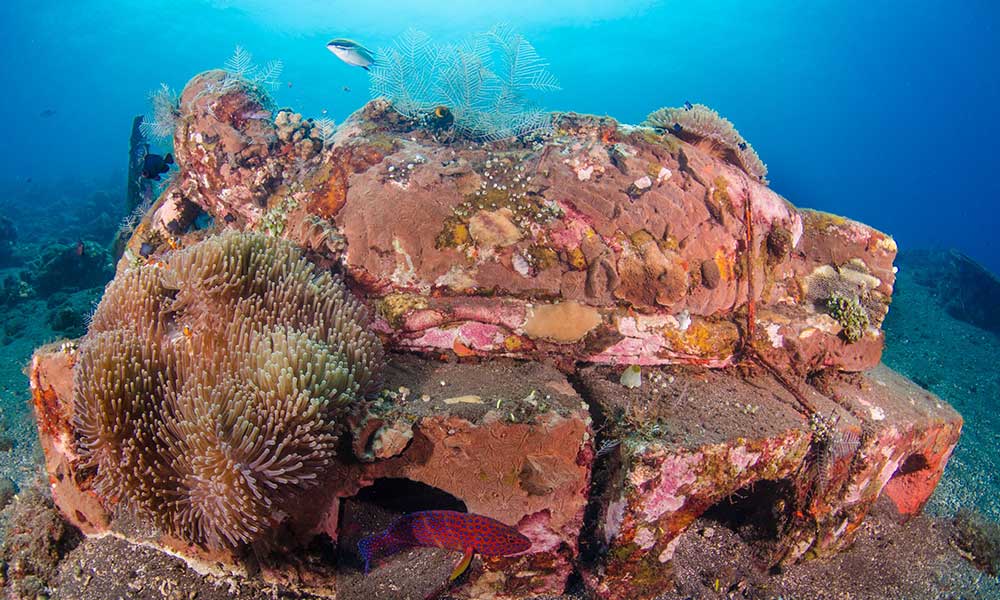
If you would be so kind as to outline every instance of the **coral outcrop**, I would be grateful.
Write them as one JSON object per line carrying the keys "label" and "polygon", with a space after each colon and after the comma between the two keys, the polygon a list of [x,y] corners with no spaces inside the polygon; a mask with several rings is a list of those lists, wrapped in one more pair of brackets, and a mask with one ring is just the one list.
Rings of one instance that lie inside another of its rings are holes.
{"label": "coral outcrop", "polygon": [[[259,87],[213,70],[193,78],[181,95],[175,145],[179,173],[139,224],[81,347],[39,349],[30,368],[33,397],[55,501],[67,518],[88,533],[112,531],[218,566],[321,595],[372,600],[406,589],[416,598],[437,595],[453,561],[440,549],[399,553],[364,577],[355,544],[404,513],[422,510],[469,510],[516,528],[533,543],[523,555],[480,558],[449,593],[461,597],[518,598],[562,594],[575,572],[592,593],[604,598],[652,598],[671,582],[677,545],[695,519],[715,518],[750,542],[762,567],[785,566],[846,548],[880,495],[906,516],[922,509],[958,440],[962,418],[937,397],[879,365],[885,318],[893,291],[895,243],[882,232],[838,216],[796,208],[765,185],[755,166],[669,128],[623,126],[608,118],[555,114],[552,132],[487,144],[464,138],[438,106],[431,115],[405,115],[383,100],[372,101],[330,133],[287,109],[273,114]],[[220,550],[265,538],[283,552],[248,558]],[[381,395],[370,398],[380,354],[376,335],[391,350]],[[113,509],[116,498],[136,507],[158,530],[142,529]],[[335,271],[373,312],[367,329],[360,310],[325,271]]]}
{"label": "coral outcrop", "polygon": [[[354,289],[375,305],[378,326],[391,347],[416,351],[614,363],[732,365],[750,348],[799,373],[830,367],[859,371],[877,365],[883,340],[879,327],[892,291],[895,244],[887,235],[845,218],[796,208],[757,180],[707,150],[655,129],[622,126],[611,120],[565,114],[555,121],[555,134],[541,140],[483,145],[445,143],[420,120],[402,117],[383,101],[373,101],[339,127],[330,146],[308,160],[295,159],[295,142],[278,140],[278,128],[266,119],[249,119],[260,108],[248,92],[213,92],[211,71],[192,80],[182,96],[182,124],[175,142],[182,175],[167,190],[147,223],[166,238],[188,229],[201,210],[226,227],[265,231],[300,243],[324,264],[341,264]],[[826,301],[808,295],[829,272],[870,306],[869,325],[853,343],[840,334],[842,327],[828,312]]]}
{"label": "coral outcrop", "polygon": [[164,530],[192,543],[232,548],[265,537],[293,501],[330,468],[343,418],[352,403],[374,390],[381,357],[380,343],[366,329],[365,312],[330,275],[318,273],[291,245],[258,235],[233,232],[195,244],[160,263],[130,269],[110,283],[76,355],[73,423],[82,463],[96,467],[94,486],[106,500],[119,499]]}

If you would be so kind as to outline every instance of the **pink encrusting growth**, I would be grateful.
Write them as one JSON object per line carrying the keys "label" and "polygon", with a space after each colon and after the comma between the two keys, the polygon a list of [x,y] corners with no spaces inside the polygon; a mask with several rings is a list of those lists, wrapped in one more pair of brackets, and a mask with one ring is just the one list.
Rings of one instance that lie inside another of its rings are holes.
{"label": "pink encrusting growth", "polygon": [[485,516],[448,510],[432,510],[411,513],[400,516],[381,533],[366,537],[359,542],[359,550],[367,573],[373,561],[411,547],[437,547],[463,552],[463,557],[449,579],[454,580],[466,569],[474,551],[486,556],[505,556],[527,551],[532,542],[515,528]]}

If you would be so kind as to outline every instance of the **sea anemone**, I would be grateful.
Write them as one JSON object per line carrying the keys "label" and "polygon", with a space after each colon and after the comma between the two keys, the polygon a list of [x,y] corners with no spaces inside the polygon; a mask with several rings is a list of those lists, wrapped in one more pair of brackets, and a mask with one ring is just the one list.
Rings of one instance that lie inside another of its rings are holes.
{"label": "sea anemone", "polygon": [[80,453],[96,467],[96,488],[107,500],[119,499],[159,528],[189,542],[219,549],[261,540],[279,522],[292,501],[321,478],[334,455],[343,417],[353,403],[377,390],[382,351],[379,341],[366,327],[367,313],[335,277],[318,270],[292,244],[262,235],[231,232],[204,241],[168,256],[165,263],[144,265],[123,272],[108,287],[81,345],[76,371],[75,422]]}
{"label": "sea anemone", "polygon": [[712,109],[702,104],[690,104],[684,107],[658,109],[647,116],[645,125],[668,131],[690,142],[707,142],[712,149],[750,175],[766,183],[767,168],[751,145],[742,137],[731,122]]}

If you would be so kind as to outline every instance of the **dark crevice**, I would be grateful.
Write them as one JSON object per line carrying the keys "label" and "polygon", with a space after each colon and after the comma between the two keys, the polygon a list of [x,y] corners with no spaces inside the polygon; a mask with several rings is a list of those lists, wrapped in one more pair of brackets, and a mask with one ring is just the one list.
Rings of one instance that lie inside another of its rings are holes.
{"label": "dark crevice", "polygon": [[795,489],[791,480],[783,479],[775,481],[765,480],[752,483],[717,502],[702,514],[703,518],[713,520],[737,533],[753,550],[756,556],[761,562],[768,563],[771,555],[777,550],[780,540],[790,525],[795,509]]}
{"label": "dark crevice", "polygon": [[388,511],[402,514],[426,510],[450,510],[467,512],[466,504],[454,496],[438,488],[419,482],[403,478],[383,478],[375,480],[373,485],[363,488],[351,500],[355,502],[373,505]]}
{"label": "dark crevice", "polygon": [[[604,522],[602,511],[607,505],[617,485],[612,485],[620,479],[621,469],[620,440],[613,436],[614,415],[607,414],[603,406],[589,398],[588,388],[583,383],[578,372],[567,374],[567,380],[588,407],[595,436],[594,443],[595,456],[592,465],[587,503],[579,539],[580,555],[579,564],[586,565],[593,564],[607,551],[607,544],[598,526]],[[580,579],[577,572],[572,579]]]}
{"label": "dark crevice", "polygon": [[929,464],[925,456],[921,454],[915,454],[908,457],[897,469],[893,476],[893,478],[907,475],[929,468]]}

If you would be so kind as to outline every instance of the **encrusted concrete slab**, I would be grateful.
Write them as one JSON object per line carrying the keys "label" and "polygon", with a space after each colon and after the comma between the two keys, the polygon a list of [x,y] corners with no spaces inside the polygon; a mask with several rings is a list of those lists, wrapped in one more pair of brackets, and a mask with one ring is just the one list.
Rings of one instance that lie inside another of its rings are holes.
{"label": "encrusted concrete slab", "polygon": [[[192,79],[181,95],[175,153],[180,170],[131,241],[123,265],[186,245],[204,233],[188,231],[196,216],[205,211],[219,228],[262,231],[289,239],[310,250],[320,264],[341,266],[351,285],[377,309],[379,328],[390,347],[428,352],[638,364],[691,363],[720,367],[734,364],[739,350],[751,342],[774,363],[805,373],[826,366],[858,371],[878,364],[883,342],[880,326],[893,291],[895,244],[890,237],[863,224],[838,216],[800,209],[705,146],[647,127],[624,126],[609,118],[570,114],[556,116],[551,136],[493,144],[445,143],[415,120],[402,117],[385,101],[372,101],[339,126],[333,139],[319,140],[309,122],[285,110],[268,120],[256,89],[223,81],[225,73],[211,70]],[[831,299],[849,299],[856,314],[849,320],[830,308]],[[746,339],[748,315],[757,321],[753,339]]]}
{"label": "encrusted concrete slab", "polygon": [[[356,544],[362,535],[377,533],[397,514],[418,510],[456,508],[484,515],[515,526],[532,541],[532,548],[517,557],[476,559],[463,585],[451,593],[472,598],[488,596],[517,598],[562,593],[578,557],[578,540],[588,496],[593,449],[589,410],[561,372],[541,364],[503,360],[482,364],[457,364],[404,355],[393,356],[387,371],[385,388],[393,391],[358,414],[342,459],[330,469],[327,479],[301,501],[293,514],[275,516],[284,523],[272,541],[253,552],[208,551],[154,531],[90,488],[92,471],[78,460],[72,424],[74,347],[70,345],[39,349],[31,365],[31,382],[54,501],[68,520],[89,535],[111,533],[183,556],[198,569],[248,574],[259,571],[266,580],[328,596],[350,589],[369,589],[366,599],[383,597],[373,592],[400,577],[412,578],[413,569],[395,563],[415,560],[446,577],[429,581],[419,596],[440,589],[457,556],[447,552],[399,554],[364,578],[356,564]],[[366,501],[344,506],[369,486],[378,487],[383,481],[408,495],[374,516]],[[282,556],[280,549],[304,548],[320,533],[339,545],[336,559],[308,561],[298,551]],[[436,504],[441,497],[454,504]]]}
{"label": "encrusted concrete slab", "polygon": [[857,528],[883,489],[905,513],[920,508],[927,499],[960,435],[961,417],[945,403],[882,366],[867,375],[826,374],[818,387],[798,390],[817,410],[807,418],[792,394],[768,375],[679,367],[646,369],[640,387],[628,390],[619,383],[620,370],[598,366],[581,372],[582,393],[603,415],[597,423],[600,442],[595,477],[585,576],[590,589],[602,598],[654,598],[671,582],[673,553],[679,536],[698,517],[709,513],[736,529],[756,546],[762,567],[791,562],[807,557],[831,555],[850,543]]}
{"label": "encrusted concrete slab", "polygon": [[[561,373],[546,365],[505,360],[476,364],[443,363],[413,356],[394,355],[387,376],[387,389],[394,392],[392,402],[372,406],[369,414],[358,422],[354,435],[354,452],[367,462],[344,462],[334,473],[335,496],[328,506],[316,512],[327,516],[317,527],[335,539],[345,527],[336,521],[341,498],[358,494],[365,487],[383,481],[405,481],[419,483],[452,497],[465,509],[515,526],[532,541],[532,547],[520,556],[475,561],[469,584],[451,592],[466,597],[522,597],[562,593],[575,563],[588,493],[593,453],[589,409]],[[395,506],[400,512],[447,507],[415,503]]]}

